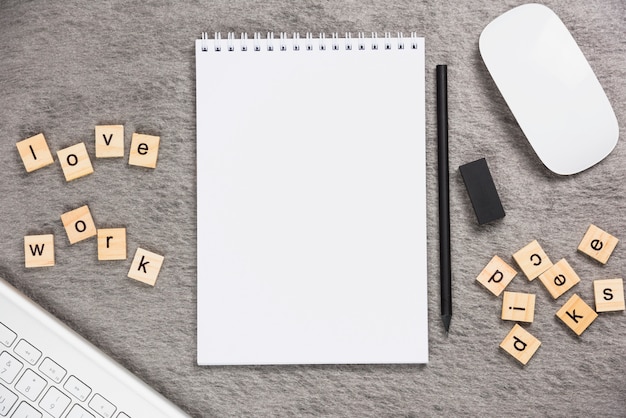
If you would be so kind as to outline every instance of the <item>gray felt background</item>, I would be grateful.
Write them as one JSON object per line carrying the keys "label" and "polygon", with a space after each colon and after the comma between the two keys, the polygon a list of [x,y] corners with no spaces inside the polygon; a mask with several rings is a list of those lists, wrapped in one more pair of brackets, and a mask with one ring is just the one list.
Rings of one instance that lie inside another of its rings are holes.
{"label": "gray felt background", "polygon": [[[0,212],[0,274],[193,416],[626,416],[626,315],[622,312],[601,315],[579,339],[553,315],[574,291],[593,306],[592,279],[622,277],[626,269],[626,250],[621,242],[605,267],[575,251],[590,222],[626,240],[626,147],[623,136],[626,125],[626,4],[621,0],[545,2],[563,19],[594,69],[618,116],[622,139],[607,160],[582,174],[563,178],[546,170],[532,151],[485,68],[478,51],[478,37],[485,24],[520,1],[300,1],[78,1],[0,1]],[[376,366],[196,367],[195,96],[194,41],[202,31],[269,32],[415,31],[426,37],[426,79],[430,348],[430,363],[425,366]],[[537,238],[554,261],[566,256],[583,281],[555,302],[538,281],[530,283],[519,274],[509,288],[537,293],[536,321],[527,328],[544,343],[525,368],[497,347],[513,324],[499,320],[501,303],[473,280],[495,253],[512,263],[511,253]],[[438,241],[434,69],[439,62],[449,64],[450,147],[454,314],[450,335],[445,335],[439,318]],[[96,173],[66,184],[59,163],[27,175],[14,143],[43,131],[53,152],[85,140]],[[98,227],[127,227],[129,261],[97,262],[95,238],[70,246],[59,218],[62,213],[88,203]],[[158,167],[154,170],[128,166],[127,159],[95,159],[94,126],[98,124],[124,124],[127,149],[134,131],[162,136]],[[478,227],[457,166],[486,156],[507,213],[506,218],[487,226]],[[54,268],[24,269],[23,235],[55,233],[57,259]],[[132,256],[138,246],[165,255],[165,263],[154,289],[126,278]]]}

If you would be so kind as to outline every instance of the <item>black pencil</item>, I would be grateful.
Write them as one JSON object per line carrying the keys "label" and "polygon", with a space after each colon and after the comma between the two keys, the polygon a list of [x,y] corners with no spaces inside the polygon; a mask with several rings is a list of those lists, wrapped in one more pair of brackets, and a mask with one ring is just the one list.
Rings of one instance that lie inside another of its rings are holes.
{"label": "black pencil", "polygon": [[438,147],[438,180],[440,248],[440,268],[441,314],[445,330],[449,331],[452,313],[451,270],[450,243],[450,225],[449,192],[448,147],[448,122],[447,89],[447,65],[436,65],[437,94],[437,125]]}

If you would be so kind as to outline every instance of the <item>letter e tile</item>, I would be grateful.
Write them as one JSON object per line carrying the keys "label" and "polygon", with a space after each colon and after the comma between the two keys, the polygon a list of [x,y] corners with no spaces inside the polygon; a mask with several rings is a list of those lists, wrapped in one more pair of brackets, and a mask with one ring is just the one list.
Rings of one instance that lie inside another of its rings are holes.
{"label": "letter e tile", "polygon": [[605,265],[616,246],[619,240],[615,237],[592,224],[588,229],[578,247],[578,250]]}
{"label": "letter e tile", "polygon": [[538,277],[555,300],[575,285],[580,282],[580,278],[565,259],[562,259],[545,272]]}

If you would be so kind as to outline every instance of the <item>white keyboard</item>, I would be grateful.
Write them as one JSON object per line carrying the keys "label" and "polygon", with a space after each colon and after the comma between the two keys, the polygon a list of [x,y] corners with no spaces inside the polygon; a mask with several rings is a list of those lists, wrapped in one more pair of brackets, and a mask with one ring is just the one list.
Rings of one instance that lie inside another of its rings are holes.
{"label": "white keyboard", "polygon": [[185,413],[68,327],[0,278],[0,417],[23,418],[128,418],[188,417]]}

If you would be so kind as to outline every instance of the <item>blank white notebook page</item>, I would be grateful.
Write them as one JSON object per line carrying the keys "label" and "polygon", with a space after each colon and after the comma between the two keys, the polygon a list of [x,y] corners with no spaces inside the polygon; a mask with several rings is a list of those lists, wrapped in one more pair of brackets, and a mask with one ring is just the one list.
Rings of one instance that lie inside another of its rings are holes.
{"label": "blank white notebook page", "polygon": [[274,40],[270,51],[267,40],[196,40],[197,142],[197,263],[198,365],[420,363],[428,362],[426,228],[424,38],[398,38]]}

